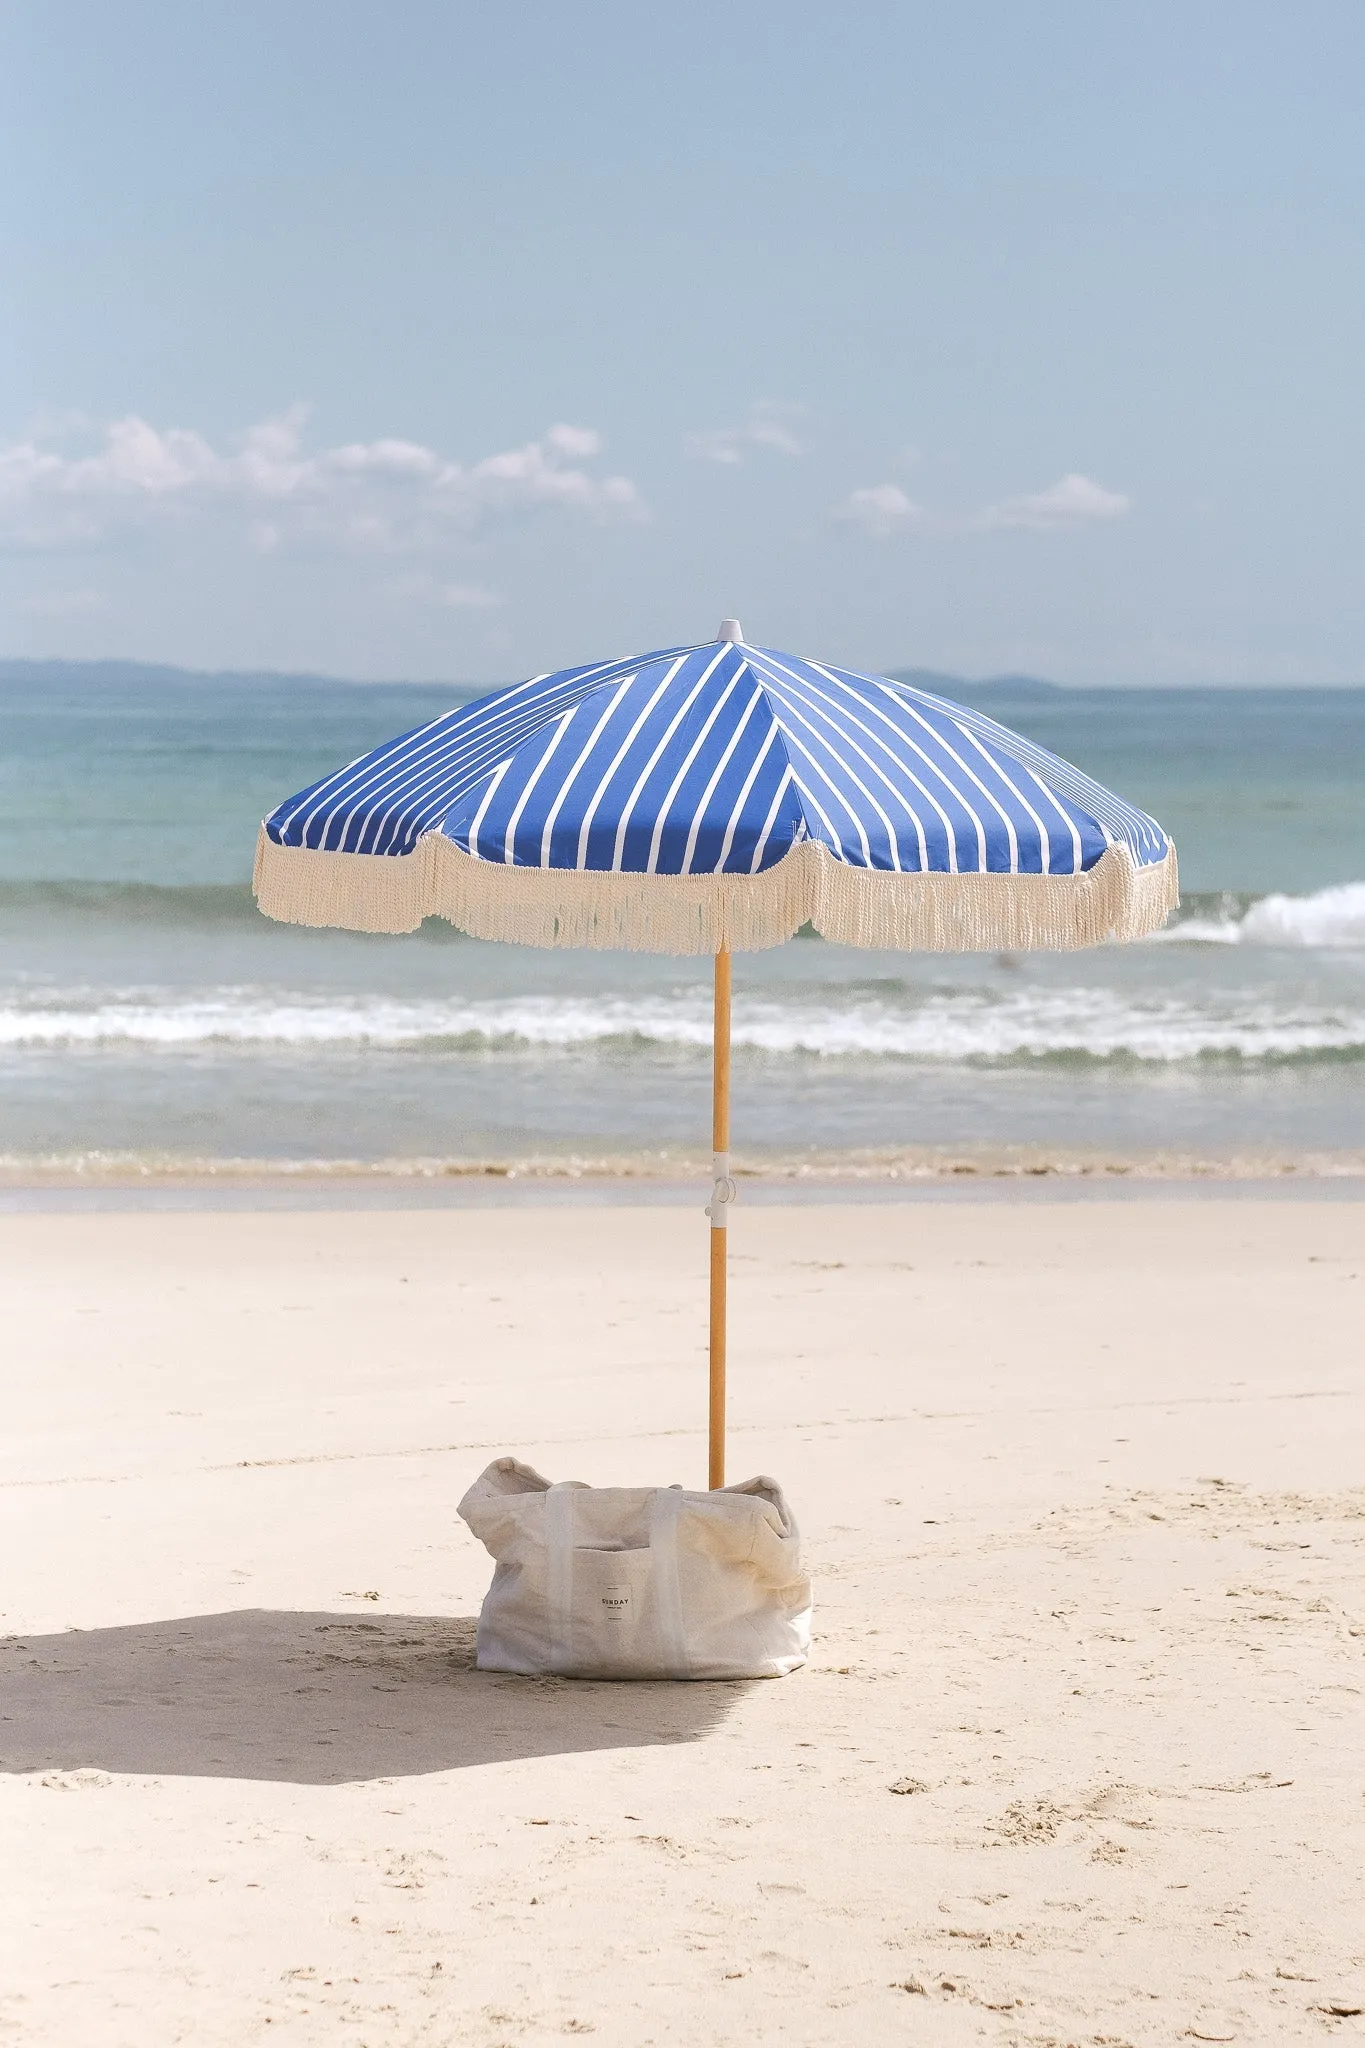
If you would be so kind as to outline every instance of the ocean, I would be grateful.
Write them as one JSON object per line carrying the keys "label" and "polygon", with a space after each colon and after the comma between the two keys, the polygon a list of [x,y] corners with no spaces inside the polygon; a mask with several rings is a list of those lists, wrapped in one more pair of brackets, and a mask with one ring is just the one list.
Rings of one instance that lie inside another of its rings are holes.
{"label": "ocean", "polygon": [[[691,1172],[709,1150],[708,963],[626,955],[545,952],[477,943],[434,921],[413,937],[384,938],[277,927],[256,913],[248,885],[258,819],[286,794],[383,738],[449,707],[461,693],[442,687],[268,679],[200,680],[39,669],[0,675],[0,1165],[11,1180],[33,1175],[350,1172]],[[1337,1167],[1365,1159],[1365,690],[1064,690],[1022,683],[961,693],[1113,785],[1156,815],[1177,840],[1185,899],[1174,925],[1154,942],[1069,956],[910,956],[842,950],[812,936],[735,961],[734,1147],[742,1162],[776,1171],[878,1175],[980,1170]]]}

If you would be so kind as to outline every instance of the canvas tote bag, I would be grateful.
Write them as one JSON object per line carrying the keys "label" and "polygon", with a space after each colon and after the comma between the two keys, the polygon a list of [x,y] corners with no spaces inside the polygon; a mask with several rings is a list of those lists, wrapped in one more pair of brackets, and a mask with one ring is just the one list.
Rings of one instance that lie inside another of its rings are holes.
{"label": "canvas tote bag", "polygon": [[800,1567],[799,1533],[779,1486],[763,1477],[719,1490],[592,1488],[577,1482],[552,1484],[531,1468],[507,1456],[492,1463],[465,1495],[457,1511],[495,1559],[495,1575],[482,1607],[476,1640],[479,1669],[602,1678],[733,1679],[785,1676],[806,1661],[810,1642],[811,1587]]}

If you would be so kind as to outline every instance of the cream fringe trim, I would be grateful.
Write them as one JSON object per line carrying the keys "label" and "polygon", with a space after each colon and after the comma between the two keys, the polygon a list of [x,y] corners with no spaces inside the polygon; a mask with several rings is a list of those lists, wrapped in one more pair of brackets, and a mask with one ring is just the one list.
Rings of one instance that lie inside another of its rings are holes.
{"label": "cream fringe trim", "polygon": [[475,860],[433,831],[407,856],[371,856],[280,847],[260,831],[253,884],[260,910],[279,921],[390,934],[415,930],[425,916],[438,915],[475,937],[547,947],[619,948],[681,955],[767,948],[782,943],[808,922],[830,940],[861,947],[932,951],[1063,950],[1141,938],[1159,929],[1179,900],[1175,849],[1158,865],[1137,869],[1126,848],[1110,847],[1091,871],[1079,876],[896,874],[858,869],[836,861],[817,842],[804,841],[767,872],[753,876],[659,876],[516,867]]}

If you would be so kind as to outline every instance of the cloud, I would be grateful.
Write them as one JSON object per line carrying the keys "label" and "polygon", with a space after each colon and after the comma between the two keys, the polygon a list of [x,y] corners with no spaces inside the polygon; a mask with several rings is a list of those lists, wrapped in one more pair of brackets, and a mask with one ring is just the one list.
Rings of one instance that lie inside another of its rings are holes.
{"label": "cloud", "polygon": [[1130,510],[1131,500],[1124,494],[1109,491],[1082,475],[1071,471],[1045,490],[1006,499],[984,509],[977,523],[988,529],[1008,528],[1037,531],[1051,531],[1122,517]]}
{"label": "cloud", "polygon": [[560,424],[550,428],[545,436],[545,444],[564,457],[574,459],[587,459],[601,452],[603,438],[594,430]]}
{"label": "cloud", "polygon": [[801,416],[801,408],[761,401],[753,407],[746,422],[740,426],[692,433],[685,439],[686,452],[693,457],[726,466],[738,466],[754,451],[776,452],[793,458],[805,453],[804,445],[793,431],[792,422]]}
{"label": "cloud", "polygon": [[191,428],[160,429],[135,415],[107,424],[86,452],[68,453],[69,437],[38,434],[0,448],[0,537],[35,549],[91,544],[155,522],[216,515],[241,518],[250,545],[266,553],[296,540],[375,552],[405,552],[439,545],[453,533],[547,508],[592,517],[641,516],[642,502],[631,479],[586,467],[603,448],[593,429],[559,424],[537,439],[465,466],[420,443],[389,437],[309,452],[303,443],[307,409],[298,406],[251,427],[225,450]]}
{"label": "cloud", "polygon": [[884,538],[914,522],[917,526],[923,519],[922,509],[896,484],[889,482],[854,490],[836,510],[834,517],[842,523],[855,526],[873,537]]}
{"label": "cloud", "polygon": [[994,530],[1058,531],[1123,517],[1132,506],[1129,496],[1107,490],[1081,474],[1071,472],[1043,491],[1007,498],[966,517],[932,513],[913,501],[899,485],[889,482],[854,490],[833,513],[836,520],[883,539],[900,530],[957,538]]}

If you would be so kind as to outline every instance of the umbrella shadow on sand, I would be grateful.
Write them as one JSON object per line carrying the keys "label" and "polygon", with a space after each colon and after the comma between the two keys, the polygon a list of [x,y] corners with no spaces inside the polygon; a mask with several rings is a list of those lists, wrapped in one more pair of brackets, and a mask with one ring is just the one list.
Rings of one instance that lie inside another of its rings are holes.
{"label": "umbrella shadow on sand", "polygon": [[0,1640],[0,1770],[16,1773],[101,1769],[116,1773],[276,1781],[320,1785],[418,1775],[516,1759],[683,1743],[701,1738],[720,1724],[746,1687],[739,1684],[611,1683],[479,1673],[474,1662],[473,1618],[316,1613],[251,1609],[114,1628]]}

